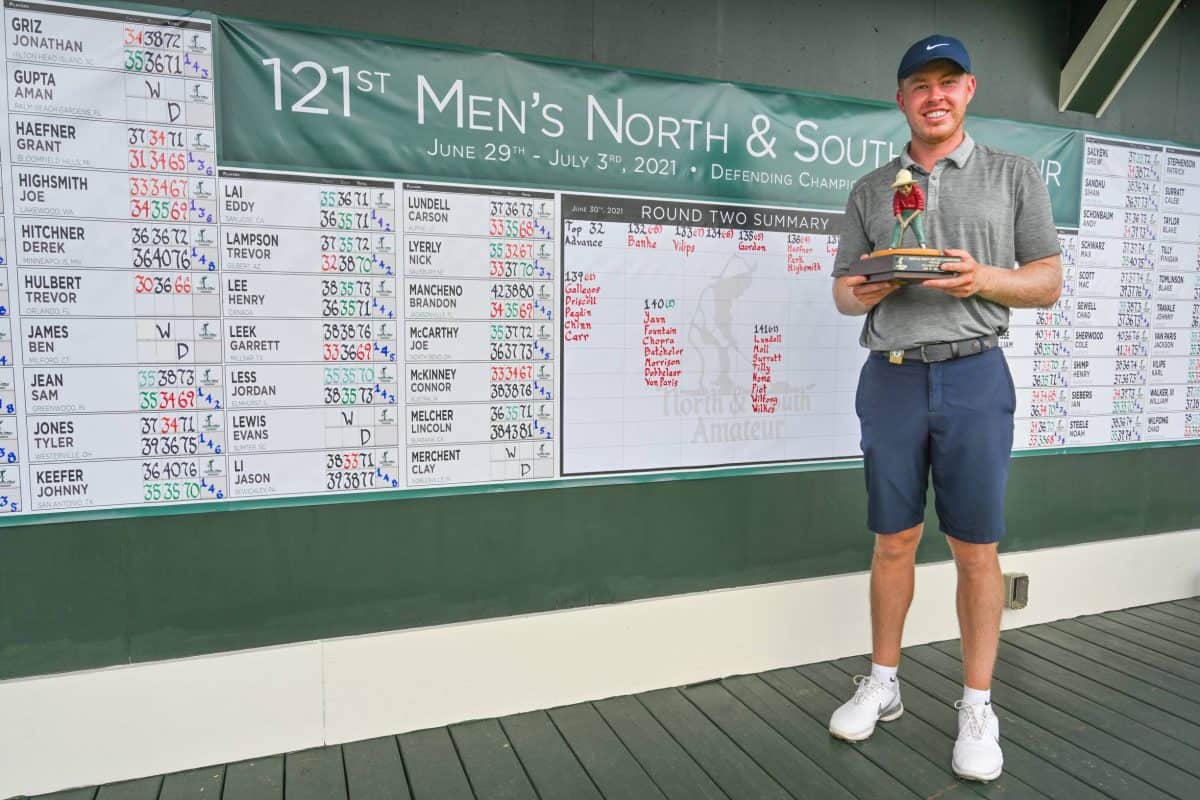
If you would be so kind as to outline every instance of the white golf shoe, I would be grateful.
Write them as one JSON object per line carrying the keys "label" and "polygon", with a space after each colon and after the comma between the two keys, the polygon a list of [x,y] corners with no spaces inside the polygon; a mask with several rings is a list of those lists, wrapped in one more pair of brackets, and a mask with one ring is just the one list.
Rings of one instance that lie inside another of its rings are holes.
{"label": "white golf shoe", "polygon": [[981,781],[989,781],[1000,777],[1003,765],[1003,757],[999,741],[999,722],[993,711],[990,703],[980,704],[968,704],[961,700],[954,703],[958,713],[958,736],[953,749],[952,767],[955,774],[962,778]]}
{"label": "white golf shoe", "polygon": [[833,736],[852,742],[863,741],[873,734],[877,722],[888,722],[899,718],[903,712],[898,679],[894,679],[886,684],[873,679],[870,675],[861,675],[853,677],[858,689],[851,699],[834,711],[828,728]]}

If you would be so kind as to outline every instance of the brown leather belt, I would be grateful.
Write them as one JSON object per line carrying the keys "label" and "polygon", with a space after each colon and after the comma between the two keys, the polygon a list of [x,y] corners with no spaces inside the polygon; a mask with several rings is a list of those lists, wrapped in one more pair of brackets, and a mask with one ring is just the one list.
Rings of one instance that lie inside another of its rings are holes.
{"label": "brown leather belt", "polygon": [[962,340],[927,344],[901,351],[876,351],[893,363],[899,363],[900,360],[927,363],[936,363],[981,353],[998,346],[999,339],[996,333]]}

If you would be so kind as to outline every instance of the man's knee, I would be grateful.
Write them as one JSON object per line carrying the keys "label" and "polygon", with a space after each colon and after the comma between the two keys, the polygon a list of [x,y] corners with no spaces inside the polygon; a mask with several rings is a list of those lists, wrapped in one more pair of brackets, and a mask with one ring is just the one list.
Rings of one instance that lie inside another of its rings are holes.
{"label": "man's knee", "polygon": [[998,554],[998,543],[990,543],[982,544],[965,542],[948,537],[956,566],[960,573],[979,574],[990,572],[999,569]]}
{"label": "man's knee", "polygon": [[900,532],[885,534],[876,534],[874,554],[877,559],[887,562],[898,562],[913,561],[922,534],[923,524],[918,525]]}

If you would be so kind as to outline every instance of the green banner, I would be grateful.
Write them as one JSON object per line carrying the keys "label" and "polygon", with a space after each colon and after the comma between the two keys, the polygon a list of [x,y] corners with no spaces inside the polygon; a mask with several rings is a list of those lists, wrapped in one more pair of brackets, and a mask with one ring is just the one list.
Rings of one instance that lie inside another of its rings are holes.
{"label": "green banner", "polygon": [[[855,179],[895,157],[909,139],[906,121],[894,105],[653,75],[585,65],[316,32],[222,17],[219,23],[218,95],[222,162],[227,165],[492,182],[686,197],[736,199],[840,210]],[[1055,222],[1067,228],[1078,225],[1082,135],[1072,130],[972,117],[968,126],[976,140],[1030,157],[1039,165],[1053,198]]]}

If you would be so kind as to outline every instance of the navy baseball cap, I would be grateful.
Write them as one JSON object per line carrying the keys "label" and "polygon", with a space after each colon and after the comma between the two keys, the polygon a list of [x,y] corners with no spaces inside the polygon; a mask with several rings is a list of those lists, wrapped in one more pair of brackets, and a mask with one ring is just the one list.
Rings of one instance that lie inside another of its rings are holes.
{"label": "navy baseball cap", "polygon": [[962,68],[967,73],[971,72],[970,58],[964,45],[958,39],[948,36],[935,34],[913,44],[905,53],[901,60],[897,73],[897,79],[902,80],[926,65],[936,60],[945,59],[953,62]]}

